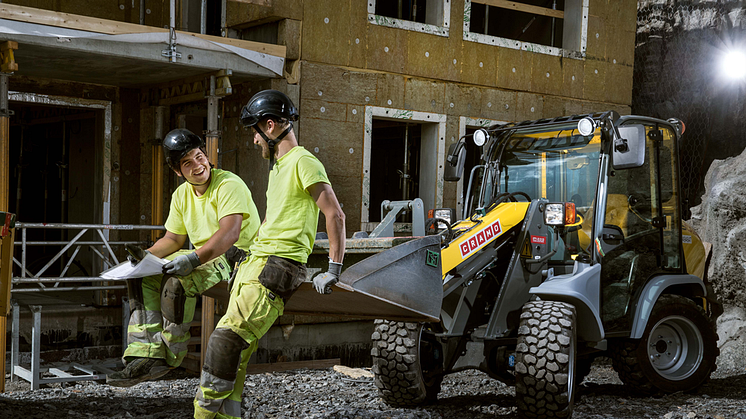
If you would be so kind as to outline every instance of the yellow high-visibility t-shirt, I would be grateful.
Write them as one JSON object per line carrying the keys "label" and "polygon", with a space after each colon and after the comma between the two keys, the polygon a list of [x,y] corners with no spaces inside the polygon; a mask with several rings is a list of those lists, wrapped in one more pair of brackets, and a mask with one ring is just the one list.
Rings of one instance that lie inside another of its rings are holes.
{"label": "yellow high-visibility t-shirt", "polygon": [[234,214],[242,214],[243,218],[239,239],[234,245],[244,250],[248,250],[259,228],[261,221],[250,191],[242,179],[233,173],[219,169],[211,169],[211,179],[209,187],[201,197],[196,195],[192,185],[186,182],[179,186],[173,193],[168,217],[164,227],[173,234],[186,235],[197,250],[202,247],[215,233],[219,228],[219,222],[223,217]]}
{"label": "yellow high-visibility t-shirt", "polygon": [[305,263],[312,250],[318,223],[319,208],[307,188],[317,183],[330,183],[323,164],[312,154],[303,147],[297,146],[277,160],[269,176],[267,198],[266,222],[262,224],[251,248],[252,254],[259,257],[274,255]]}

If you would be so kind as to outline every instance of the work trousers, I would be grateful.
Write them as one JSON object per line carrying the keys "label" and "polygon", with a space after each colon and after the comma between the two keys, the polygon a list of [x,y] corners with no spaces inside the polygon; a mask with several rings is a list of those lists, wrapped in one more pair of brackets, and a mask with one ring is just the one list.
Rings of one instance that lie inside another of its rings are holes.
{"label": "work trousers", "polygon": [[[161,300],[163,275],[148,276],[141,280],[140,292],[129,292],[131,315],[127,331],[128,345],[123,357],[125,363],[135,357],[156,358],[165,359],[169,366],[178,367],[186,355],[188,342],[190,338],[189,330],[194,316],[197,296],[219,282],[230,278],[231,269],[224,255],[198,266],[189,274],[178,278],[184,292],[183,306],[172,309],[183,314],[180,322],[170,321],[163,316],[161,310]],[[181,250],[165,258],[171,260],[180,255],[193,252],[193,250]]]}
{"label": "work trousers", "polygon": [[[237,372],[234,379],[216,376],[203,369],[199,387],[194,402],[194,418],[241,418],[241,398],[244,387],[247,365],[250,357],[256,351],[259,339],[267,332],[278,317],[283,314],[284,303],[281,297],[260,283],[259,277],[267,262],[267,257],[252,256],[241,265],[234,282],[227,311],[218,324],[215,329],[228,329],[233,332],[245,342],[244,349],[226,355],[234,358],[228,361],[237,364]],[[217,346],[211,338],[206,359],[219,358],[218,352],[209,352],[225,350]],[[236,362],[236,357],[240,357],[240,362]],[[305,269],[302,274],[305,278]]]}

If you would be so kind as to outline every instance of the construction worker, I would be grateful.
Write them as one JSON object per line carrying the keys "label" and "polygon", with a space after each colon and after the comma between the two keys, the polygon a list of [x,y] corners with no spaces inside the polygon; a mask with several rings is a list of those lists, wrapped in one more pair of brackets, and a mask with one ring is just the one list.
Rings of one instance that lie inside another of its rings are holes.
{"label": "construction worker", "polygon": [[[165,224],[166,234],[145,251],[171,261],[163,266],[164,274],[128,281],[128,290],[131,316],[127,332],[128,346],[124,354],[125,369],[107,376],[107,384],[126,388],[143,381],[160,378],[170,370],[180,365],[187,352],[190,324],[193,318],[197,296],[216,284],[229,279],[237,259],[244,257],[261,223],[249,189],[241,178],[230,172],[213,168],[206,156],[204,140],[186,129],[175,129],[168,133],[162,142],[167,163],[176,174],[187,180],[173,192],[168,218]],[[196,250],[181,250],[188,237]]]}
{"label": "construction worker", "polygon": [[266,217],[251,248],[252,254],[240,267],[234,283],[228,308],[210,338],[203,366],[200,383],[194,402],[195,418],[241,418],[241,399],[248,362],[260,339],[283,312],[285,303],[305,279],[306,271],[305,264],[312,248],[317,228],[319,209],[324,213],[330,245],[328,270],[312,280],[318,293],[329,293],[341,271],[345,245],[345,216],[331,186],[323,165],[317,158],[298,144],[293,128],[293,121],[298,120],[298,112],[289,98],[277,90],[265,90],[254,95],[242,110],[241,121],[243,125],[252,129],[255,144],[261,147],[263,157],[270,160]]}

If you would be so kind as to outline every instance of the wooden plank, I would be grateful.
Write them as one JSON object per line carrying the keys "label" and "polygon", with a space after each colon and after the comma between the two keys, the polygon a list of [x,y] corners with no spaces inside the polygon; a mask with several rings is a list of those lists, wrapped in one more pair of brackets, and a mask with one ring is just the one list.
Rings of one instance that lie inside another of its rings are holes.
{"label": "wooden plank", "polygon": [[215,327],[215,301],[212,297],[202,296],[202,322],[201,335],[200,358],[199,366],[201,371],[205,358],[210,336]]}
{"label": "wooden plank", "polygon": [[[79,30],[113,35],[122,34],[153,33],[168,33],[169,29],[116,21],[41,9],[2,3],[0,7],[0,18],[11,20]],[[285,57],[286,46],[256,42],[180,31],[176,31],[177,36],[191,36],[214,42],[226,44],[275,56]]]}
{"label": "wooden plank", "polygon": [[313,369],[323,369],[330,368],[341,363],[339,357],[334,359],[328,359],[304,361],[282,362],[277,363],[255,364],[247,365],[247,374],[257,374],[292,370],[304,368]]}
{"label": "wooden plank", "polygon": [[555,10],[547,8],[525,4],[517,2],[505,0],[472,0],[473,3],[483,4],[500,8],[513,10],[539,15],[564,19],[564,12],[560,10]]}

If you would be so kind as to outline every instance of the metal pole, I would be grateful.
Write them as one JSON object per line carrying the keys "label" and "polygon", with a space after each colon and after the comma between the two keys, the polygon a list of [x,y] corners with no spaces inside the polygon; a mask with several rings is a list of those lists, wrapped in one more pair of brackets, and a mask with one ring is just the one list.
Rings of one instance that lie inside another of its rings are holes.
{"label": "metal pole", "polygon": [[145,0],[140,0],[139,17],[139,23],[140,25],[144,25],[145,15]]}
{"label": "metal pole", "polygon": [[200,21],[201,19],[200,26],[200,33],[202,34],[206,34],[207,18],[207,0],[201,0],[201,10]]}
{"label": "metal pole", "polygon": [[33,320],[32,335],[31,373],[31,386],[32,390],[38,390],[39,386],[40,370],[40,354],[41,320],[41,312],[42,306],[38,305],[31,305],[29,307],[32,313]]}
{"label": "metal pole", "polygon": [[[219,98],[216,94],[216,80],[214,75],[211,75],[209,83],[209,88],[207,120],[207,131],[206,135],[207,155],[209,161],[217,165],[218,163],[218,141],[220,133],[218,129],[218,102]],[[206,296],[202,296],[201,334],[201,344],[200,369],[203,363],[210,336],[215,326],[215,302],[213,298]],[[225,5],[225,0],[222,4]]]}
{"label": "metal pole", "polygon": [[[164,160],[163,149],[161,143],[166,133],[165,132],[166,106],[155,106],[154,137],[158,142],[154,141],[152,148],[152,180],[151,213],[151,223],[154,225],[163,225],[163,189],[164,169],[163,164]],[[151,232],[151,241],[155,242],[159,237],[159,231],[155,230]]]}
{"label": "metal pole", "polygon": [[218,141],[220,133],[218,129],[218,104],[219,98],[216,94],[216,80],[214,75],[211,75],[209,82],[209,93],[207,105],[207,123],[206,142],[208,158],[211,163],[218,165]]}
{"label": "metal pole", "polygon": [[221,3],[221,35],[222,37],[226,37],[228,36],[227,31],[227,17],[226,13],[227,7],[227,0],[222,0]]}
{"label": "metal pole", "polygon": [[11,347],[11,376],[10,378],[11,382],[15,382],[15,369],[19,364],[19,340],[20,314],[20,310],[18,304],[14,301],[12,305],[12,329],[11,340],[12,338]]}

